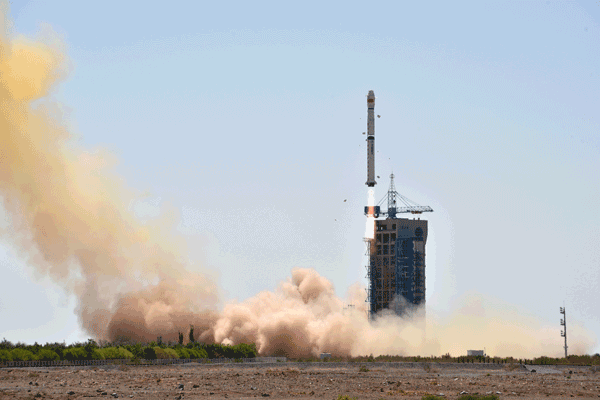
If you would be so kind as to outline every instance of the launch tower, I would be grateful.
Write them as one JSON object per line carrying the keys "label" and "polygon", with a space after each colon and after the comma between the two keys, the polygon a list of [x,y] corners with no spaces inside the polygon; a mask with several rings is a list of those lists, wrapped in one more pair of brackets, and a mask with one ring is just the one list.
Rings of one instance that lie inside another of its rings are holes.
{"label": "launch tower", "polygon": [[[390,174],[390,188],[387,194],[380,203],[387,201],[387,209],[375,217],[384,216],[388,218],[375,220],[375,232],[368,249],[369,262],[367,268],[367,275],[369,283],[367,300],[370,304],[370,317],[385,309],[389,309],[399,315],[404,315],[416,307],[425,304],[425,288],[426,244],[428,232],[428,221],[418,218],[397,218],[398,213],[410,213],[414,215],[433,211],[430,207],[418,205],[396,192],[394,185],[394,175]],[[375,208],[380,210],[380,205]]]}

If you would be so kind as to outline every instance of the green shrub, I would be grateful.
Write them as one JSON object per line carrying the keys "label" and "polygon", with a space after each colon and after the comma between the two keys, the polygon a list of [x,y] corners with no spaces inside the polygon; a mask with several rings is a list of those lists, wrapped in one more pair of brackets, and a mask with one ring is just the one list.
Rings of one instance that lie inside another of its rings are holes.
{"label": "green shrub", "polygon": [[157,359],[157,355],[154,347],[147,346],[149,347],[145,347],[143,351],[143,358],[148,360]]}
{"label": "green shrub", "polygon": [[105,348],[99,349],[99,350],[102,354],[104,357],[104,359],[118,359],[118,351],[116,347],[107,347]]}
{"label": "green shrub", "polygon": [[209,344],[204,346],[204,348],[208,355],[208,358],[212,359],[214,358],[218,358],[225,357],[225,352],[222,345],[216,344]]}
{"label": "green shrub", "polygon": [[40,349],[37,355],[37,359],[41,361],[56,361],[60,359],[59,355],[54,351],[49,349],[41,348],[43,349]]}
{"label": "green shrub", "polygon": [[13,361],[12,355],[10,350],[2,349],[0,349],[0,362],[6,362]]}
{"label": "green shrub", "polygon": [[84,350],[86,354],[86,359],[94,359],[94,356],[99,357],[99,353],[93,351],[99,348],[98,347],[97,343],[92,339],[88,339],[88,342],[84,345]]}
{"label": "green shrub", "polygon": [[64,359],[63,354],[63,353],[67,347],[65,343],[60,343],[57,342],[53,343],[46,343],[42,348],[47,349],[53,351],[58,354],[59,358],[60,359]]}
{"label": "green shrub", "polygon": [[156,355],[156,359],[175,359],[179,358],[179,357],[176,351],[170,348],[167,348],[163,349],[159,347],[154,347],[155,355]]}
{"label": "green shrub", "polygon": [[187,359],[192,358],[189,350],[183,347],[179,346],[178,346],[173,350],[175,350],[178,356],[178,358],[185,359]]}
{"label": "green shrub", "polygon": [[439,396],[431,395],[433,394],[429,394],[422,397],[421,400],[445,400],[445,398]]}
{"label": "green shrub", "polygon": [[[208,358],[253,358],[258,355],[255,344],[242,343],[232,346],[223,345],[219,344],[215,344],[203,345],[202,348],[206,351]],[[188,343],[188,349],[190,346]]]}
{"label": "green shrub", "polygon": [[156,356],[156,359],[165,359],[169,358],[164,350],[165,349],[163,349],[159,347],[154,347],[154,351]]}
{"label": "green shrub", "polygon": [[36,359],[34,354],[30,351],[22,348],[16,348],[11,351],[11,356],[12,354],[13,361],[29,361],[34,360]]}
{"label": "green shrub", "polygon": [[86,359],[97,360],[103,360],[106,358],[105,357],[101,349],[92,349],[91,352],[91,354],[86,354]]}
{"label": "green shrub", "polygon": [[120,355],[119,353],[121,359],[132,359],[134,358],[134,354],[133,354],[125,348],[123,347],[118,347]]}
{"label": "green shrub", "polygon": [[85,360],[87,355],[84,348],[80,347],[73,347],[66,349],[63,353],[63,358],[66,360],[72,361],[79,360]]}
{"label": "green shrub", "polygon": [[193,349],[188,349],[189,355],[190,353],[190,358],[197,359],[201,359],[208,358],[208,354],[207,353],[204,349],[200,348],[191,348]]}
{"label": "green shrub", "polygon": [[144,348],[141,344],[137,343],[139,344],[123,346],[123,347],[131,353],[132,353],[134,358],[144,358]]}
{"label": "green shrub", "polygon": [[107,347],[100,350],[102,353],[105,359],[130,359],[134,358],[134,355],[124,347]]}
{"label": "green shrub", "polygon": [[179,356],[175,350],[171,348],[166,348],[162,350],[164,351],[164,353],[168,356],[165,358],[174,359],[178,359],[179,357]]}
{"label": "green shrub", "polygon": [[253,358],[257,356],[257,352],[255,343],[251,344],[242,343],[237,345],[233,346],[233,349],[235,354],[235,358]]}
{"label": "green shrub", "polygon": [[467,394],[458,398],[458,400],[498,400],[499,398],[498,396],[494,394],[486,395],[481,395]]}

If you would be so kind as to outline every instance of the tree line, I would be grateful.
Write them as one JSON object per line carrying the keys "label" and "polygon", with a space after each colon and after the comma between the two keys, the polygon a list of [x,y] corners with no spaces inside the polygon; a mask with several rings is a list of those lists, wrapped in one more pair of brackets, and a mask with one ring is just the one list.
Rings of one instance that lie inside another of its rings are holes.
{"label": "tree line", "polygon": [[142,359],[150,360],[155,359],[200,359],[229,358],[233,359],[252,358],[257,356],[256,344],[239,344],[230,346],[217,344],[208,344],[193,342],[183,345],[182,340],[178,343],[163,343],[162,341],[147,343],[122,344],[105,342],[100,344],[91,339],[83,343],[76,343],[69,345],[57,342],[53,343],[27,345],[19,342],[15,344],[5,339],[0,343],[0,362],[17,361],[56,361],[65,360],[69,361],[84,360],[125,359],[131,360]]}
{"label": "tree line", "polygon": [[449,354],[428,357],[418,356],[386,355],[375,356],[371,355],[367,356],[343,357],[332,355],[324,359],[314,357],[291,359],[292,361],[309,362],[316,362],[320,361],[329,362],[420,362],[425,363],[429,362],[442,363],[483,363],[506,364],[550,365],[579,365],[600,366],[600,354],[597,353],[592,355],[570,355],[566,358],[555,358],[544,356],[529,359],[525,358],[503,357],[479,356],[461,356],[453,357]]}

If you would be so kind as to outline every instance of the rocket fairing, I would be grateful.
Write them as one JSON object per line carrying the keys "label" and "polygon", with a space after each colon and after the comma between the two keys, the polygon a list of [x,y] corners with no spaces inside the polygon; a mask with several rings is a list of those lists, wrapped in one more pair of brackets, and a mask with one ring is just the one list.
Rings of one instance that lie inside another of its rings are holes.
{"label": "rocket fairing", "polygon": [[375,176],[375,162],[374,141],[375,137],[374,128],[374,116],[375,96],[373,90],[368,91],[367,102],[368,111],[367,124],[367,180],[366,185],[369,187],[373,187],[376,185]]}

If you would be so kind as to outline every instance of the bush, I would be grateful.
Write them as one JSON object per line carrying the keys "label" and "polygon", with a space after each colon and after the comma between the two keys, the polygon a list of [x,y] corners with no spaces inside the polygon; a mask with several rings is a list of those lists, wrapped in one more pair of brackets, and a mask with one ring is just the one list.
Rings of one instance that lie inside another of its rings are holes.
{"label": "bush", "polygon": [[49,349],[41,348],[43,349],[40,349],[37,355],[37,359],[41,361],[56,361],[60,359],[59,355],[54,351]]}
{"label": "bush", "polygon": [[[257,352],[255,344],[248,344],[242,343],[237,345],[231,346],[216,344],[212,344],[201,346],[206,351],[208,358],[252,358],[257,356]],[[190,347],[188,344],[188,348]]]}
{"label": "bush", "polygon": [[85,360],[87,355],[83,347],[72,347],[67,349],[63,352],[63,358],[66,360],[72,361],[79,360]]}
{"label": "bush", "polygon": [[498,400],[499,398],[498,396],[494,394],[488,395],[477,395],[467,394],[458,398],[458,400]]}
{"label": "bush", "polygon": [[[145,347],[143,351],[143,358],[148,360],[157,359],[157,355],[154,347],[147,346],[149,347]],[[161,348],[155,347],[159,349]]]}
{"label": "bush", "polygon": [[0,362],[6,362],[13,361],[12,355],[10,350],[2,349],[0,349]]}
{"label": "bush", "polygon": [[13,361],[29,361],[34,360],[36,359],[34,355],[31,351],[21,348],[16,348],[11,351],[11,356],[12,354]]}
{"label": "bush", "polygon": [[3,350],[11,350],[14,348],[14,344],[12,342],[8,341],[7,341],[4,337],[2,342],[0,342],[0,349]]}
{"label": "bush", "polygon": [[242,343],[235,346],[233,346],[236,358],[255,358],[257,355],[256,345],[254,343],[250,344]]}
{"label": "bush", "polygon": [[46,343],[42,348],[47,349],[53,351],[58,354],[59,358],[60,359],[64,359],[63,354],[67,347],[65,343],[60,343],[57,342],[53,343]]}
{"label": "bush", "polygon": [[154,347],[155,355],[156,355],[156,359],[167,359],[169,358],[166,352],[164,351],[166,350],[159,347]]}
{"label": "bush", "polygon": [[105,359],[130,359],[134,358],[134,355],[124,347],[107,347],[100,350],[103,355]]}
{"label": "bush", "polygon": [[119,354],[121,359],[132,359],[135,357],[134,354],[129,351],[125,348],[123,347],[119,347],[118,350],[119,350]]}
{"label": "bush", "polygon": [[92,349],[91,352],[91,354],[86,354],[86,359],[97,360],[103,360],[106,358],[101,350],[102,349]]}
{"label": "bush", "polygon": [[145,358],[144,355],[144,348],[141,344],[137,343],[139,344],[123,346],[125,347],[124,348],[133,354],[134,358],[138,358],[140,359]]}
{"label": "bush", "polygon": [[159,347],[155,347],[153,348],[154,350],[156,359],[175,359],[179,358],[178,354],[177,353],[174,349],[168,348],[163,349]]}
{"label": "bush", "polygon": [[84,350],[86,354],[86,359],[96,359],[93,357],[100,357],[99,353],[93,350],[97,350],[99,346],[97,344],[93,339],[88,339],[88,342],[84,345]]}
{"label": "bush", "polygon": [[208,355],[208,358],[218,358],[225,357],[223,349],[221,345],[215,344],[208,344],[210,345],[205,345],[204,348]]}
{"label": "bush", "polygon": [[175,350],[178,356],[178,358],[185,359],[187,359],[192,358],[189,350],[183,347],[179,346],[178,346],[173,350]]}
{"label": "bush", "polygon": [[178,353],[173,349],[171,348],[162,349],[166,356],[165,358],[172,359],[178,359],[179,357]]}
{"label": "bush", "polygon": [[208,358],[208,354],[207,353],[204,349],[200,348],[191,348],[193,349],[188,349],[189,355],[190,353],[190,358],[195,359],[201,359]]}

